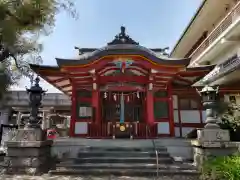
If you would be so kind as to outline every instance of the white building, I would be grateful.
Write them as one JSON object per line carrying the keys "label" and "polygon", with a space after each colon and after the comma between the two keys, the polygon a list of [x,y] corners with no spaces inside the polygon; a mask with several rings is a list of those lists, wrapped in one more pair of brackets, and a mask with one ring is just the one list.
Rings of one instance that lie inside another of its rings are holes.
{"label": "white building", "polygon": [[220,85],[232,90],[230,91],[226,91],[228,95],[225,95],[225,99],[229,100],[230,96],[240,103],[240,96],[238,96],[240,88],[239,82],[240,82],[240,17],[240,0],[204,0],[179,40],[171,52],[171,57],[191,57],[192,59],[189,67],[195,67],[201,65],[209,65],[218,64],[212,71],[195,85],[202,85],[206,84],[213,85]]}

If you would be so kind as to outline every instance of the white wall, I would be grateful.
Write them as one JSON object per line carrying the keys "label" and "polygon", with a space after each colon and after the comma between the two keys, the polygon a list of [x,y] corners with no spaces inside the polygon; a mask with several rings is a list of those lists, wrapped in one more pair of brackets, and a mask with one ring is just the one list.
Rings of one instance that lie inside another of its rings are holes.
{"label": "white wall", "polygon": [[[198,124],[201,123],[201,115],[203,119],[203,123],[205,120],[205,111],[193,110],[179,110],[178,107],[178,96],[174,95],[173,98],[173,104],[174,110],[173,115],[174,119],[174,123],[180,123],[180,119],[181,121],[181,123],[194,123]],[[195,128],[193,127],[181,127],[183,128],[177,127],[175,125],[175,135],[176,137],[180,137],[180,130],[182,131],[182,135],[183,137],[193,129]],[[202,116],[201,114],[202,112]]]}
{"label": "white wall", "polygon": [[179,117],[178,110],[174,110],[174,114],[173,112],[174,116],[174,123],[179,123]]}
{"label": "white wall", "polygon": [[83,135],[84,133],[84,135],[88,133],[88,122],[76,122],[75,125],[75,132],[74,130],[75,134],[79,134]]}
{"label": "white wall", "polygon": [[181,122],[184,123],[198,123],[202,122],[200,120],[200,115],[199,110],[181,110],[180,112],[181,118]]}
{"label": "white wall", "polygon": [[170,127],[169,122],[159,122],[158,125],[158,134],[170,134]]}
{"label": "white wall", "polygon": [[177,95],[173,95],[172,97],[173,103],[173,109],[178,109],[178,96]]}

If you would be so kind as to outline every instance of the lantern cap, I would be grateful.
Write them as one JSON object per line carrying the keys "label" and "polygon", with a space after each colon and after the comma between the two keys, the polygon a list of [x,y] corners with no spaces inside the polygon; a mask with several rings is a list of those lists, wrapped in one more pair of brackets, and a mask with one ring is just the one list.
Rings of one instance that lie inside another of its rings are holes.
{"label": "lantern cap", "polygon": [[45,91],[41,88],[39,84],[40,80],[39,76],[38,78],[37,76],[35,80],[35,85],[30,88],[31,89],[26,88],[27,92],[29,93],[30,92],[35,93],[33,92],[38,93],[43,93],[47,92]]}
{"label": "lantern cap", "polygon": [[206,85],[200,92],[200,93],[213,92],[218,92],[218,87],[216,88],[214,88],[210,86]]}

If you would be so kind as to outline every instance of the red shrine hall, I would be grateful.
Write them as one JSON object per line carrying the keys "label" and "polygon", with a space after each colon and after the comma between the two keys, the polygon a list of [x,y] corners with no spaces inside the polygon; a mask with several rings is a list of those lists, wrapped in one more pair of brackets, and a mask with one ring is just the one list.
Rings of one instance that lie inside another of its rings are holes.
{"label": "red shrine hall", "polygon": [[187,67],[191,59],[185,58],[177,59],[169,58],[164,49],[151,49],[142,46],[127,35],[124,27],[121,27],[121,32],[110,42],[104,48],[75,48],[79,50],[79,56],[75,59],[68,59],[56,58],[58,66],[30,65],[33,70],[41,77],[72,98],[72,107],[70,129],[70,137],[77,137],[100,138],[153,138],[163,136],[184,136],[191,128],[202,127],[204,123],[204,111],[201,106],[200,99],[192,85],[212,70],[214,66],[204,66],[192,68]]}

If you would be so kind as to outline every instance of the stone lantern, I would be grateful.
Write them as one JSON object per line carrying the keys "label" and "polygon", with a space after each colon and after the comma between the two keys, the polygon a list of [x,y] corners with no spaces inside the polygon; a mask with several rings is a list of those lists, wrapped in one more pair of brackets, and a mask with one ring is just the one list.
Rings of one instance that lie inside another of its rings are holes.
{"label": "stone lantern", "polygon": [[45,93],[47,91],[45,91],[39,86],[39,82],[40,80],[38,76],[35,80],[35,85],[30,88],[31,89],[26,89],[28,94],[29,94],[29,99],[30,103],[29,104],[31,109],[30,114],[30,116],[28,122],[25,126],[29,128],[40,128],[41,121],[40,123],[39,120],[38,115],[39,111],[39,107],[41,106],[42,97]]}
{"label": "stone lantern", "polygon": [[31,175],[40,175],[49,171],[54,162],[55,161],[51,161],[51,148],[53,141],[46,139],[46,133],[42,130],[38,116],[39,107],[41,106],[42,97],[46,91],[43,90],[39,85],[40,78],[36,77],[35,84],[29,89],[27,91],[29,95],[30,105],[31,110],[30,111],[30,116],[24,128],[19,128],[16,133],[16,137],[12,140],[6,142],[7,146],[7,154],[4,160],[4,173],[9,174],[20,174],[25,173]]}
{"label": "stone lantern", "polygon": [[196,90],[200,95],[202,97],[202,101],[203,105],[206,110],[206,124],[204,128],[202,129],[197,129],[197,139],[195,140],[191,140],[191,144],[193,148],[193,154],[194,164],[200,169],[201,169],[204,162],[204,161],[210,157],[225,156],[231,155],[235,150],[232,148],[236,145],[232,146],[231,146],[229,142],[230,140],[229,131],[224,129],[221,129],[218,124],[217,111],[219,101],[218,97],[219,88],[217,87],[206,86],[200,91]]}
{"label": "stone lantern", "polygon": [[218,94],[219,88],[217,87],[215,88],[210,86],[206,86],[200,91],[198,91],[198,92],[202,98],[203,107],[206,109],[206,118],[205,122],[206,122],[205,128],[212,129],[220,128],[218,124],[217,112],[218,102]]}

